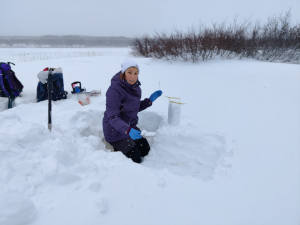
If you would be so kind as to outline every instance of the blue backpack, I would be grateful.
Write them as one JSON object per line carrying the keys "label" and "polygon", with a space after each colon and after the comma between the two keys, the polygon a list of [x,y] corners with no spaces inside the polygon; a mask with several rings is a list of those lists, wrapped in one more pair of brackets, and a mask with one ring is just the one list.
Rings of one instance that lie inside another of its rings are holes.
{"label": "blue backpack", "polygon": [[0,62],[0,96],[3,97],[9,97],[14,98],[18,96],[19,96],[23,89],[23,85],[22,84],[17,78],[14,71],[12,70],[10,65],[16,65],[10,62],[4,63],[5,62]]}
{"label": "blue backpack", "polygon": [[43,101],[48,99],[48,74],[50,69],[52,72],[51,78],[52,82],[52,88],[53,86],[52,92],[51,99],[55,101],[57,100],[66,99],[67,97],[68,92],[64,90],[64,84],[62,71],[58,69],[50,68],[46,68],[38,74],[39,80],[37,87],[37,102]]}

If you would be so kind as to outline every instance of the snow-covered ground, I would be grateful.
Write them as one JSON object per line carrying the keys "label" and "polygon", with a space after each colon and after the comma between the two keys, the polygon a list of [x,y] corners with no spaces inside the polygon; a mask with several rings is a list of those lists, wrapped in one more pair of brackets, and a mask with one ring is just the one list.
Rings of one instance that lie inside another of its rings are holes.
{"label": "snow-covered ground", "polygon": [[[247,60],[212,61],[198,64],[159,61],[131,56],[128,48],[103,48],[99,49],[0,49],[0,61],[12,61],[16,63],[14,69],[25,87],[22,97],[16,100],[17,107],[5,111],[7,100],[0,97],[0,225],[81,225],[85,224],[126,225],[200,225],[300,225],[300,65],[269,63]],[[139,114],[141,128],[154,136],[149,137],[152,149],[142,164],[135,164],[120,153],[108,151],[103,143],[102,119],[105,108],[105,93],[114,74],[119,71],[121,62],[127,57],[134,57],[141,67],[140,79],[143,97],[147,97],[155,90],[162,89],[164,93],[150,108]],[[79,79],[88,90],[101,89],[103,95],[91,98],[91,104],[82,107],[70,93],[68,99],[53,103],[53,129],[51,133],[47,130],[47,101],[35,103],[37,73],[46,66],[63,68],[64,73],[65,89],[71,91],[70,83]],[[181,106],[181,124],[176,126],[168,125],[168,100],[165,96],[180,97],[185,104]]]}

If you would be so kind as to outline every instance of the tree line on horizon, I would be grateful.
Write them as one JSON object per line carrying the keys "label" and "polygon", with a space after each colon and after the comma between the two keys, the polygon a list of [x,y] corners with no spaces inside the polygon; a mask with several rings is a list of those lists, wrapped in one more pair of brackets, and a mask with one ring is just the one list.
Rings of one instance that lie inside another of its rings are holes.
{"label": "tree line on horizon", "polygon": [[5,47],[31,47],[29,46],[38,47],[123,47],[132,46],[134,39],[126,37],[116,37],[114,36],[110,37],[92,36],[70,35],[64,35],[60,36],[56,35],[45,35],[43,36],[0,36],[0,46]]}

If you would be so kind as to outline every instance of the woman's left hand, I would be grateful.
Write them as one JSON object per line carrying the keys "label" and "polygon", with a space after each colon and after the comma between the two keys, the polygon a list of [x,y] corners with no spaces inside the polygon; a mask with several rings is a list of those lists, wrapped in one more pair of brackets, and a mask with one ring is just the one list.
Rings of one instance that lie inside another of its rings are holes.
{"label": "woman's left hand", "polygon": [[160,90],[156,90],[158,91],[153,92],[150,96],[149,98],[151,102],[153,102],[159,97],[162,95],[162,91]]}

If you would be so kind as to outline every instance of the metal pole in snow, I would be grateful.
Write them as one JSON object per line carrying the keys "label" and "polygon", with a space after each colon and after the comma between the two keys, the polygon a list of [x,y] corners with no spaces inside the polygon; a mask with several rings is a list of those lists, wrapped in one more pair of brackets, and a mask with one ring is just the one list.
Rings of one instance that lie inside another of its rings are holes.
{"label": "metal pole in snow", "polygon": [[47,83],[48,91],[48,128],[50,132],[52,129],[52,70],[50,67],[48,74],[48,79]]}

